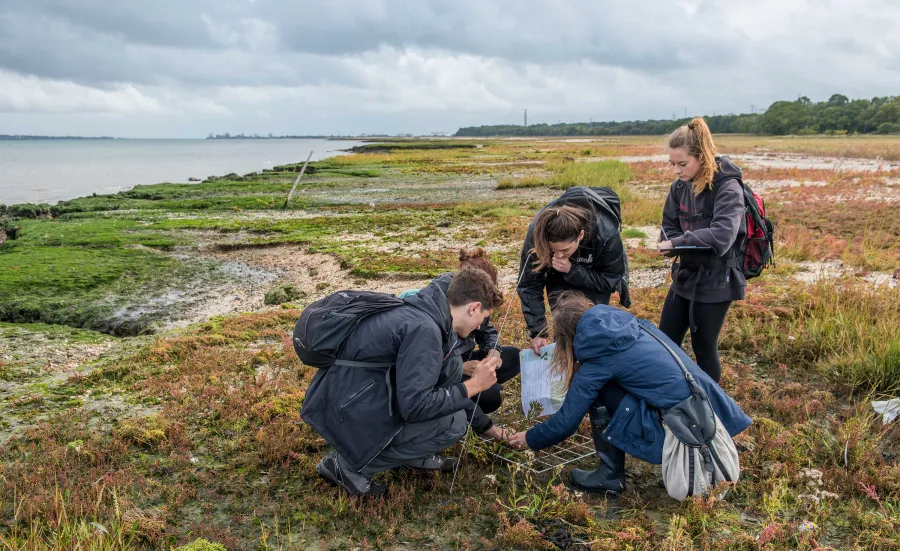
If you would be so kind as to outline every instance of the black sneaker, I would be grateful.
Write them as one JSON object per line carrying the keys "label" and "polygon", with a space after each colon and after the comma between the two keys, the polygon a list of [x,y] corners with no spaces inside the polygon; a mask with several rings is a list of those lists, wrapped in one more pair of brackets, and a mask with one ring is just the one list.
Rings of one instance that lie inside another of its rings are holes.
{"label": "black sneaker", "polygon": [[413,460],[404,463],[404,467],[415,470],[435,470],[443,472],[452,472],[458,468],[459,462],[458,458],[435,455],[425,457]]}
{"label": "black sneaker", "polygon": [[341,468],[336,452],[332,451],[325,455],[316,466],[316,472],[330,483],[343,488],[352,496],[369,497],[379,497],[387,494],[387,487],[376,482],[371,478]]}

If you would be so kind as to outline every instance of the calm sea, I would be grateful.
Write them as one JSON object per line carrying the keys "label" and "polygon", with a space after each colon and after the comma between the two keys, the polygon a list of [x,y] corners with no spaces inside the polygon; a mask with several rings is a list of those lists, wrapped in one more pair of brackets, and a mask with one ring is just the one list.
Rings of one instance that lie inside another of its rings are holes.
{"label": "calm sea", "polygon": [[201,178],[233,172],[243,174],[283,164],[304,161],[312,149],[312,161],[336,155],[363,142],[295,139],[277,140],[202,140],[110,140],[0,141],[0,204],[35,203],[51,203],[88,195],[114,193],[142,184],[187,182],[190,177]]}

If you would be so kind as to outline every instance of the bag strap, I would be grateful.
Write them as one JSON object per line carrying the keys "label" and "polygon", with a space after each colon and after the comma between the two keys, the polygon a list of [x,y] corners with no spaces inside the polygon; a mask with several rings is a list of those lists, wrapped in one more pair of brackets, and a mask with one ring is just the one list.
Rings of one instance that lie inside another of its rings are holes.
{"label": "bag strap", "polygon": [[696,382],[692,374],[688,370],[681,359],[677,354],[666,342],[653,332],[648,329],[641,324],[638,324],[641,329],[659,342],[672,356],[680,367],[685,378],[694,391],[698,391],[705,396],[705,394]]}
{"label": "bag strap", "polygon": [[387,363],[354,361],[338,359],[334,363],[333,365],[340,365],[350,367],[356,367],[365,368],[369,367],[374,368],[388,368],[394,366],[396,362]]}

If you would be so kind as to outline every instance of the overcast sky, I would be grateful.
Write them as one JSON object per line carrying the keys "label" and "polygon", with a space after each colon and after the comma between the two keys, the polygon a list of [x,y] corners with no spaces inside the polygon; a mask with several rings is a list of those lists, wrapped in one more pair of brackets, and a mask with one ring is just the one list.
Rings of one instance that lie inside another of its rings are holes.
{"label": "overcast sky", "polygon": [[157,0],[1,0],[0,5],[0,134],[109,135],[128,137],[204,137],[208,133],[342,134],[454,131],[462,125],[519,124],[527,107],[530,123],[668,118],[674,115],[744,112],[803,94],[817,101],[839,92],[854,98],[900,94],[900,3],[895,0],[632,0],[624,3],[591,0]]}

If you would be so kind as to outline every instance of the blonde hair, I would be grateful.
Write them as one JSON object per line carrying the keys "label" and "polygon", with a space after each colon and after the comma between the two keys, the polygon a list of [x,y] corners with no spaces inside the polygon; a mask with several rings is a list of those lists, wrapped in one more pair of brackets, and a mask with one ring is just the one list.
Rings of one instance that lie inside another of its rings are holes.
{"label": "blonde hair", "polygon": [[574,346],[577,325],[587,310],[595,305],[580,292],[576,291],[566,291],[559,296],[552,310],[552,332],[556,348],[551,361],[550,368],[553,372],[562,375],[565,380],[565,387],[568,388],[574,375],[581,366],[575,359]]}
{"label": "blonde hair", "polygon": [[533,271],[540,272],[551,265],[553,255],[550,243],[570,242],[576,240],[581,232],[585,232],[585,240],[589,239],[589,234],[592,228],[593,215],[587,209],[572,205],[562,205],[545,208],[538,214],[534,224],[533,237],[534,247],[528,252],[534,256]]}
{"label": "blonde hair", "polygon": [[672,149],[685,148],[688,154],[700,160],[700,167],[697,174],[693,179],[693,190],[696,196],[706,189],[711,189],[717,166],[715,157],[716,149],[708,126],[702,117],[693,118],[689,123],[678,128],[669,135],[668,142],[668,147]]}

